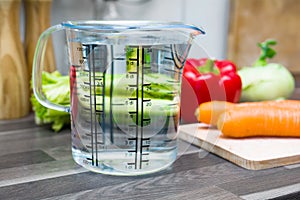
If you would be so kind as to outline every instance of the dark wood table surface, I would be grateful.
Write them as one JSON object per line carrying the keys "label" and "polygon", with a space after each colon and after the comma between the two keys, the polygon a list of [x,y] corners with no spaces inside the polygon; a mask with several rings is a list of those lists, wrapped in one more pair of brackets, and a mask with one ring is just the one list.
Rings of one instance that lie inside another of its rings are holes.
{"label": "dark wood table surface", "polygon": [[[18,199],[25,200],[44,199],[51,200],[62,199],[66,200],[73,199],[141,199],[145,200],[162,199],[210,199],[250,199],[300,199],[300,164],[255,171],[244,169],[221,158],[189,144],[179,140],[179,155],[175,163],[168,169],[158,173],[149,175],[132,177],[109,176],[90,172],[76,164],[73,160],[71,154],[71,136],[68,127],[58,133],[54,133],[49,126],[38,126],[34,124],[33,114],[21,119],[14,120],[0,121],[0,200]],[[300,96],[299,83],[297,78],[297,88],[292,98],[298,100]]]}

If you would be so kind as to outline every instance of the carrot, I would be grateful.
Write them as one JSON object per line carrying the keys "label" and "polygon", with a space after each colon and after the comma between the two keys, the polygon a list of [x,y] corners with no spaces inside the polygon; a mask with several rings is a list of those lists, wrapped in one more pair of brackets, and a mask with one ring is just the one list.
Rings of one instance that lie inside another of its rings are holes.
{"label": "carrot", "polygon": [[226,110],[233,107],[234,105],[234,103],[232,103],[224,101],[209,101],[211,102],[206,102],[199,105],[199,107],[196,112],[199,111],[196,114],[197,117],[199,122],[201,122],[212,125],[212,126],[216,126],[220,114],[221,114]]}
{"label": "carrot", "polygon": [[201,122],[212,125],[212,126],[216,126],[219,116],[225,111],[232,108],[237,107],[246,107],[250,106],[250,107],[259,105],[264,106],[273,106],[287,108],[292,108],[298,110],[300,109],[300,101],[296,100],[282,100],[274,101],[276,100],[272,101],[251,102],[237,103],[232,103],[224,101],[213,101],[207,102],[200,104],[198,108],[195,113],[199,122]]}
{"label": "carrot", "polygon": [[225,137],[242,138],[246,137],[261,136],[288,137],[300,137],[300,109],[296,110],[293,108],[287,107],[287,108],[275,106],[254,105],[256,106],[251,106],[235,107],[225,111],[219,117],[217,124],[218,129],[220,130]]}

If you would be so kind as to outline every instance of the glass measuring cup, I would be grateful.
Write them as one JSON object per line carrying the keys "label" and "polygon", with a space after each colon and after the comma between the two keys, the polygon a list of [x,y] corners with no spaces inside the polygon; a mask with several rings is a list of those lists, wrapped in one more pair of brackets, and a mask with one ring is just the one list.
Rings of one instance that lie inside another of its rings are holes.
{"label": "glass measuring cup", "polygon": [[[205,32],[194,26],[176,23],[134,21],[68,21],[51,27],[42,33],[37,44],[33,67],[33,90],[37,99],[42,105],[55,110],[71,112],[72,152],[74,160],[83,167],[96,172],[115,175],[136,175],[152,173],[167,168],[175,161],[177,152],[177,140],[176,136],[179,122],[181,74],[184,63],[189,51],[194,37]],[[70,79],[71,99],[70,108],[52,103],[42,94],[42,71],[44,50],[49,37],[53,32],[65,30],[68,50],[68,56],[70,64]]]}

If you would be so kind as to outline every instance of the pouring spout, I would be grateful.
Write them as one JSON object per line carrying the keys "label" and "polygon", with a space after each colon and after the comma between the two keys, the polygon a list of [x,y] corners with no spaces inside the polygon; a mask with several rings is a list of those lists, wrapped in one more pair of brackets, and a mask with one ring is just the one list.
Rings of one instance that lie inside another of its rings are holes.
{"label": "pouring spout", "polygon": [[201,35],[205,34],[205,31],[200,28],[193,25],[185,24],[178,24],[177,27],[176,26],[178,32],[184,35],[186,39],[184,44],[172,44],[171,46],[172,56],[174,60],[175,64],[178,69],[182,69],[188,56],[190,50],[192,45],[193,39],[198,36]]}
{"label": "pouring spout", "polygon": [[182,48],[183,45],[182,45],[175,44],[171,45],[171,49],[172,55],[175,65],[178,69],[182,69],[187,58],[192,44],[191,41],[187,43],[189,44],[184,45],[186,47]]}
{"label": "pouring spout", "polygon": [[181,25],[184,26],[180,28],[183,28],[179,31],[184,31],[184,34],[187,35],[187,42],[186,40],[185,44],[172,44],[171,47],[172,56],[174,60],[175,64],[175,65],[178,69],[182,69],[184,65],[190,51],[192,45],[193,39],[199,35],[205,34],[205,32],[201,29],[197,27],[189,25]]}

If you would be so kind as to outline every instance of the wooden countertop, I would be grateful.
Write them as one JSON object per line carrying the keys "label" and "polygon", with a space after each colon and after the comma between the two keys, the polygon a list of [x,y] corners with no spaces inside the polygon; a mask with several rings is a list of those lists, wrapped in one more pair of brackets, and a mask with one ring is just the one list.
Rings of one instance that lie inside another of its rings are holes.
{"label": "wooden countertop", "polygon": [[[32,114],[19,120],[0,121],[0,199],[6,200],[15,199],[29,200],[40,199],[54,200],[61,199],[141,199],[145,200],[162,199],[251,199],[300,199],[300,164],[255,171],[244,169],[221,158],[182,141],[179,141],[179,153],[178,158],[172,167],[164,171],[151,175],[132,177],[109,176],[90,172],[76,164],[73,160],[71,154],[71,137],[69,128],[59,133],[52,132],[48,126],[39,127],[35,125]],[[292,98],[300,100],[299,81],[297,77],[297,89]]]}
{"label": "wooden countertop", "polygon": [[258,171],[246,170],[210,153],[180,141],[179,149],[180,155],[172,167],[162,172],[150,175],[134,177],[127,177],[109,176],[90,172],[77,165],[72,159],[71,152],[70,130],[66,129],[59,133],[54,133],[47,127],[35,127],[32,114],[24,119],[4,122],[0,121],[0,199],[6,200],[13,199],[48,199],[106,199],[206,199],[263,199],[284,196],[278,199],[287,199],[293,196],[300,196],[300,164]]}

